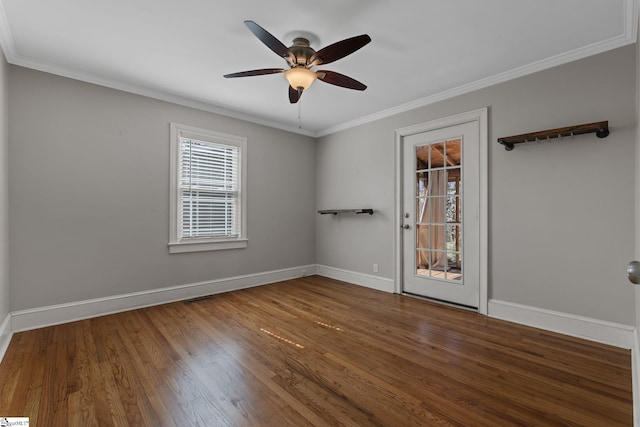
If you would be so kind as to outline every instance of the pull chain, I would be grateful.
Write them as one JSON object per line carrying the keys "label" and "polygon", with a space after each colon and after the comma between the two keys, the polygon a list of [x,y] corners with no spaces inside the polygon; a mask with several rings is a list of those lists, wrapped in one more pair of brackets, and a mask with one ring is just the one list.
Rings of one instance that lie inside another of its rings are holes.
{"label": "pull chain", "polygon": [[302,117],[301,119],[302,111],[302,105],[301,107],[302,102],[300,99],[298,102],[298,128],[301,129],[302,129]]}

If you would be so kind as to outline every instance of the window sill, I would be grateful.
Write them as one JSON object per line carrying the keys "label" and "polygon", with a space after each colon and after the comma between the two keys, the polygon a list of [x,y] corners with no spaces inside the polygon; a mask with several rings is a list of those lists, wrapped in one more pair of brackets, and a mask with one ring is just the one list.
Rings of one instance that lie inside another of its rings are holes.
{"label": "window sill", "polygon": [[248,239],[244,238],[245,239],[239,239],[219,241],[199,241],[179,242],[169,243],[169,253],[182,253],[204,251],[224,250],[246,248],[248,245]]}

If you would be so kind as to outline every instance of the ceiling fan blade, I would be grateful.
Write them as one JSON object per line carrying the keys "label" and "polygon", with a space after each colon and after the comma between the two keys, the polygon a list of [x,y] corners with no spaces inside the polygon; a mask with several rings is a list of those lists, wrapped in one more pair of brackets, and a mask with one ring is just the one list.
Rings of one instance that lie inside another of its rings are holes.
{"label": "ceiling fan blade", "polygon": [[275,37],[263,28],[253,21],[247,20],[243,22],[253,34],[268,47],[274,52],[281,57],[286,58],[290,57],[290,52],[288,47],[286,46]]}
{"label": "ceiling fan blade", "polygon": [[226,78],[245,77],[280,73],[285,71],[284,69],[276,68],[268,68],[266,69],[260,69],[240,72],[223,75]]}
{"label": "ceiling fan blade", "polygon": [[368,87],[360,82],[354,79],[342,74],[336,72],[325,70],[318,70],[316,73],[318,79],[326,83],[335,85],[350,89],[358,90],[363,91]]}
{"label": "ceiling fan blade", "polygon": [[302,94],[303,90],[302,88],[294,89],[293,87],[289,86],[289,97],[290,103],[294,104],[298,102]]}
{"label": "ceiling fan blade", "polygon": [[364,34],[340,41],[323,48],[316,52],[311,58],[309,62],[319,64],[326,64],[342,58],[358,50],[370,42],[372,40],[368,35]]}

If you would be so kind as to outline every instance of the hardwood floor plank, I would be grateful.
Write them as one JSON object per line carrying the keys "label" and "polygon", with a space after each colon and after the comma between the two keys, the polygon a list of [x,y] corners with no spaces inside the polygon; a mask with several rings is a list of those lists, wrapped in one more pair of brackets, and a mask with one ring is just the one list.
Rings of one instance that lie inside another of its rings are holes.
{"label": "hardwood floor plank", "polygon": [[[458,369],[454,371],[457,376],[457,380],[462,383],[467,382],[474,384],[485,384],[486,389],[491,390],[493,387],[491,380],[496,377],[495,371],[489,367],[490,370],[484,370],[479,372],[485,372],[484,376],[479,375],[478,367],[476,364],[471,368],[476,372],[472,372],[468,369],[458,365]],[[601,398],[595,399],[586,399],[580,407],[575,408],[576,412],[574,416],[581,417],[583,412],[595,412],[591,416],[596,417],[597,412],[602,409]],[[511,381],[516,380],[516,387],[503,387],[498,396],[502,399],[508,399],[526,380],[527,384],[526,389],[532,389],[531,378],[522,378],[518,379],[512,376]],[[552,388],[547,390],[546,395],[550,402],[563,401],[565,396],[567,396],[566,389],[558,390]],[[478,354],[482,352],[483,348],[468,348],[466,353],[473,354]],[[391,363],[384,366],[383,371],[393,372],[395,364]],[[387,325],[384,336],[394,336],[394,330]],[[398,348],[398,341],[388,341],[388,348]],[[368,347],[368,343],[360,341],[360,345],[366,353]],[[444,346],[450,350],[452,349],[450,336]],[[493,352],[484,363],[491,363],[492,359],[496,357]],[[434,377],[438,376],[438,370],[430,374],[432,382]],[[434,365],[438,361],[428,358],[429,365]],[[365,331],[364,337],[370,336],[372,331]],[[465,400],[465,396],[452,396],[461,400]],[[460,360],[464,360],[464,351],[460,355]],[[541,388],[548,388],[548,384],[544,383]],[[509,353],[506,357],[513,357],[513,354]],[[430,340],[431,346],[433,343],[433,335]],[[621,403],[622,406],[628,406],[628,403]],[[424,355],[418,355],[420,358],[425,359]],[[474,363],[483,363],[481,359]],[[446,379],[450,380],[452,376],[448,375]],[[448,359],[440,362],[449,363]],[[439,366],[444,370],[447,366]],[[481,392],[476,388],[475,393]],[[376,369],[370,365],[369,369]],[[359,359],[361,364],[364,360]],[[479,403],[475,402],[472,404],[476,405]],[[392,374],[397,375],[398,371]],[[402,353],[395,353],[399,355]],[[571,403],[564,403],[568,405]]]}
{"label": "hardwood floor plank", "polygon": [[[222,323],[217,323],[211,328],[200,329],[199,332],[203,335],[195,337],[198,341],[210,346],[212,342],[219,343],[224,343],[230,335],[234,337],[235,345],[230,345],[220,346],[217,351],[204,351],[198,357],[207,359],[211,359],[215,357],[219,351],[224,351],[226,357],[250,372],[284,402],[289,406],[295,409],[298,414],[297,425],[305,425],[300,419],[300,416],[310,424],[317,427],[325,424],[315,413],[305,406],[298,403],[296,399],[284,390],[274,382],[275,372],[266,364],[264,360],[259,360],[253,356],[251,349],[251,342],[247,342],[248,350],[242,349],[240,343],[242,336],[234,331],[226,329],[226,322]],[[214,325],[207,317],[209,313],[204,311],[205,317],[201,317],[199,311],[193,312],[196,322],[205,322],[209,325]],[[237,357],[239,352],[242,352],[242,357]],[[176,309],[176,313],[182,312]],[[193,336],[192,332],[189,335]]]}
{"label": "hardwood floor plank", "polygon": [[118,329],[121,333],[121,337],[124,348],[129,355],[129,361],[132,371],[139,380],[140,392],[147,397],[149,408],[156,421],[154,425],[180,425],[182,418],[186,417],[180,406],[176,406],[176,396],[179,392],[179,388],[173,386],[174,382],[172,378],[175,367],[175,354],[166,348],[167,342],[156,335],[160,332],[153,325],[145,310],[135,310],[118,315],[119,324]]}
{"label": "hardwood floor plank", "polygon": [[31,378],[32,371],[23,369],[23,364],[28,360],[33,361],[34,348],[37,342],[26,335],[16,337],[11,344],[15,344],[15,354],[11,357],[5,356],[3,363],[6,367],[7,373],[1,376],[5,392],[0,394],[0,408],[7,408],[7,415],[11,416],[22,413],[26,404],[29,388],[22,385],[28,383]]}
{"label": "hardwood floor plank", "polygon": [[[422,400],[399,389],[393,388],[383,381],[359,368],[354,368],[345,363],[341,363],[327,355],[315,354],[310,352],[296,359],[287,359],[287,364],[290,368],[293,375],[300,375],[323,387],[342,399],[358,410],[371,413],[371,420],[380,425],[390,425],[415,426],[424,425],[445,426],[456,425],[439,415],[421,407]],[[453,408],[443,399],[440,403],[447,405],[441,409],[443,413]],[[378,402],[385,402],[383,407]]]}
{"label": "hardwood floor plank", "polygon": [[76,352],[75,357],[77,364],[76,370],[78,375],[76,387],[69,397],[69,427],[79,427],[84,426],[91,427],[95,427],[99,426],[95,408],[96,404],[93,395],[95,387],[95,380],[92,380],[92,374],[96,369],[92,362],[94,358],[87,343],[87,339],[91,336],[90,331],[90,325],[89,321],[83,321],[78,324],[78,331],[75,348]]}
{"label": "hardwood floor plank", "polygon": [[[176,308],[182,306],[178,304],[170,304],[163,307],[162,311],[158,311],[152,321],[162,323],[166,329],[165,338],[171,345],[180,341],[181,345],[174,347],[180,356],[180,360],[189,359],[189,363],[182,368],[192,371],[193,375],[185,375],[184,378],[191,382],[191,388],[197,389],[200,396],[219,396],[218,401],[203,401],[204,412],[217,413],[215,425],[240,425],[244,423],[251,425],[254,414],[260,413],[260,409],[256,407],[256,402],[246,400],[244,396],[251,395],[243,389],[235,390],[230,386],[233,382],[257,390],[264,386],[257,378],[237,369],[238,364],[233,355],[223,351],[225,347],[212,348],[211,343],[216,340],[202,334],[200,329],[195,325],[192,318],[185,316],[183,312]],[[280,411],[280,416],[286,416],[287,406]],[[216,408],[224,408],[224,412],[220,413]],[[258,403],[263,405],[271,403],[267,401]],[[300,420],[295,423],[301,425]],[[253,374],[254,368],[249,372]],[[271,402],[275,406],[277,402]]]}
{"label": "hardwood floor plank", "polygon": [[312,276],[213,296],[193,303],[179,302],[15,334],[0,367],[0,416],[29,416],[32,425],[57,426],[403,426],[512,426],[521,425],[632,426],[631,363],[629,351],[482,316],[472,312],[372,290],[326,278]]}

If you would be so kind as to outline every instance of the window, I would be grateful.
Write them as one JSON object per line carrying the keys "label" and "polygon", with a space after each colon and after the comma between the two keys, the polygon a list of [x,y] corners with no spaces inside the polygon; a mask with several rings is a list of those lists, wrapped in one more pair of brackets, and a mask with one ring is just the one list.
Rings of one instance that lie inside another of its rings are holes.
{"label": "window", "polygon": [[182,125],[171,123],[171,215],[169,251],[173,253],[212,250],[243,248],[247,246],[246,229],[246,139]]}

